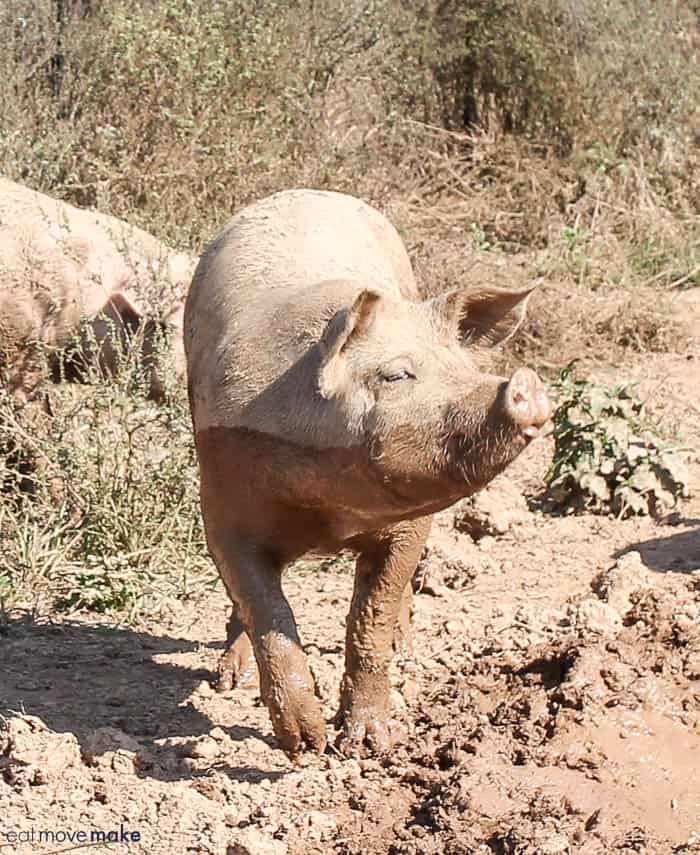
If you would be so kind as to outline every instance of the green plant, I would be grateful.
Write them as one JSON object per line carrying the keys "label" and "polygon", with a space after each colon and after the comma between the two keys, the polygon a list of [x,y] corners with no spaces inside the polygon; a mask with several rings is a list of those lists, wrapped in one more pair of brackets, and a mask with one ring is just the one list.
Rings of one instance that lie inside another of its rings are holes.
{"label": "green plant", "polygon": [[562,231],[562,239],[566,245],[568,250],[572,252],[578,247],[583,237],[581,231],[575,226],[573,227],[565,227]]}
{"label": "green plant", "polygon": [[612,172],[613,170],[626,167],[623,159],[619,157],[614,148],[608,144],[594,142],[584,153],[594,167],[597,172],[604,174]]}
{"label": "green plant", "polygon": [[644,421],[643,404],[631,393],[629,385],[609,386],[575,378],[573,361],[562,370],[552,389],[558,404],[553,417],[555,446],[553,462],[547,476],[548,497],[555,505],[613,513],[621,518],[634,514],[660,514],[674,507],[679,497],[686,496],[688,491],[688,475],[685,463],[678,450],[665,443]]}
{"label": "green plant", "polygon": [[477,251],[487,252],[493,249],[493,244],[488,238],[486,234],[477,222],[472,222],[471,227],[471,234],[474,247]]}
{"label": "green plant", "polygon": [[651,239],[645,239],[635,249],[630,258],[630,264],[634,270],[643,276],[650,277],[656,277],[661,275],[671,262],[662,246],[659,246],[658,241]]}

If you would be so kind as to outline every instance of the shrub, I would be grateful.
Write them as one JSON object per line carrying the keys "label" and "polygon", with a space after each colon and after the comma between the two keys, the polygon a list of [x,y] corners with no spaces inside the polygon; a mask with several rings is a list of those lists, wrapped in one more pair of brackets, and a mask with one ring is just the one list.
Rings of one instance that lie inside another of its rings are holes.
{"label": "shrub", "polygon": [[82,386],[63,384],[50,388],[52,415],[40,429],[28,434],[23,413],[15,413],[11,401],[4,399],[0,416],[4,445],[24,450],[37,466],[28,472],[26,466],[19,476],[25,484],[30,480],[33,489],[18,491],[11,466],[5,466],[5,489],[0,498],[0,605],[44,608],[47,604],[58,610],[71,611],[84,608],[99,612],[119,612],[130,619],[174,598],[187,597],[214,584],[217,576],[207,555],[199,510],[197,472],[189,415],[182,395],[171,397],[164,406],[155,406],[144,397],[145,383],[137,360],[129,353],[117,378],[108,380],[92,372]]}
{"label": "shrub", "polygon": [[688,475],[685,463],[678,451],[664,442],[643,420],[643,404],[631,393],[629,385],[608,386],[574,378],[572,362],[561,373],[553,385],[553,391],[558,404],[553,417],[555,446],[553,462],[547,476],[548,497],[555,506],[614,513],[620,518],[635,514],[662,514],[673,508],[679,497],[688,495]]}

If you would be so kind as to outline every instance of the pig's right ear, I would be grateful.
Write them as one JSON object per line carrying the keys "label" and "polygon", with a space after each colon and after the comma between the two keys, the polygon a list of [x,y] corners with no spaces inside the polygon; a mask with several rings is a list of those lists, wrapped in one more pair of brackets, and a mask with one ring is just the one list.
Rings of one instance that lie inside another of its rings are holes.
{"label": "pig's right ear", "polygon": [[319,382],[319,388],[324,397],[331,397],[341,381],[344,363],[343,356],[348,346],[362,338],[372,325],[381,295],[373,290],[365,289],[356,298],[351,307],[339,310],[329,321],[319,341],[321,360]]}

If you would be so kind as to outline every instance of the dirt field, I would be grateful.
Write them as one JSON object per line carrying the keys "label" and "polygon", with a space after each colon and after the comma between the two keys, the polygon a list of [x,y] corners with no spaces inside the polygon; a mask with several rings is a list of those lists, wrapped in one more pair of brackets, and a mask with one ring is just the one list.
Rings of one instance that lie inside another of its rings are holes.
{"label": "dirt field", "polygon": [[[0,739],[0,851],[18,854],[73,851],[96,832],[116,834],[115,852],[239,854],[296,853],[486,853],[537,855],[700,852],[700,499],[696,496],[663,523],[588,516],[551,517],[529,510],[522,498],[536,495],[552,449],[543,441],[530,448],[495,489],[496,503],[506,509],[505,534],[473,540],[456,528],[453,512],[438,519],[421,571],[415,609],[415,657],[395,667],[398,746],[387,759],[347,760],[332,750],[295,768],[273,744],[268,717],[255,689],[219,696],[211,689],[228,607],[222,591],[195,605],[173,606],[166,618],[132,632],[86,622],[41,621],[18,615],[2,627],[0,706],[9,711]],[[287,585],[330,723],[341,675],[344,620],[351,589],[350,563],[343,560],[330,565],[302,567],[290,574]],[[654,413],[680,422],[690,445],[698,442],[697,352],[599,371],[601,376],[637,377]]]}

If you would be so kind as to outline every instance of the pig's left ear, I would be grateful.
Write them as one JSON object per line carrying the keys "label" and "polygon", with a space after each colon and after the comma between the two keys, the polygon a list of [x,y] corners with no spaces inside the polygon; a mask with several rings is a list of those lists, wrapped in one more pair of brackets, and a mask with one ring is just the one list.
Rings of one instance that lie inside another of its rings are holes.
{"label": "pig's left ear", "polygon": [[493,288],[462,289],[446,293],[430,301],[433,310],[451,332],[465,344],[493,345],[501,343],[514,334],[524,317],[528,296],[534,291],[534,286],[525,290],[515,291]]}

